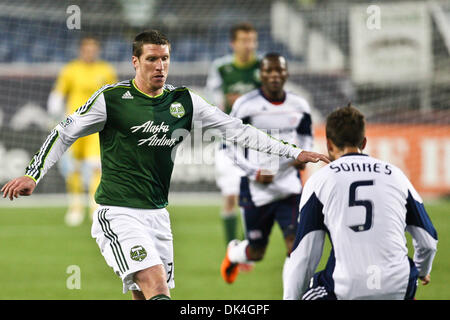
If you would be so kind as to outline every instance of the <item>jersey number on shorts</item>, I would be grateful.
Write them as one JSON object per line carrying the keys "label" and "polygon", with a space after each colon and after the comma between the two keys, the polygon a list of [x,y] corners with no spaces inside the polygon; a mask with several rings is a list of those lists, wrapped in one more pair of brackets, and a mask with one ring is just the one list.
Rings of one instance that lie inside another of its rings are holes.
{"label": "jersey number on shorts", "polygon": [[373,203],[369,200],[356,200],[356,191],[358,187],[370,186],[374,185],[374,180],[364,180],[362,181],[357,181],[353,182],[350,186],[349,193],[349,207],[360,206],[365,207],[366,218],[364,224],[349,226],[352,230],[356,232],[360,232],[369,230],[372,226],[373,220]]}

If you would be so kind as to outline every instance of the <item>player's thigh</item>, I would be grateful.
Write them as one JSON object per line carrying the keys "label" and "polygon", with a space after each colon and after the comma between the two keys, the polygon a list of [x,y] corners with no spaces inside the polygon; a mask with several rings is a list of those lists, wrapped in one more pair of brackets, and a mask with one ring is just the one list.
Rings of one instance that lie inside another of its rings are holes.
{"label": "player's thigh", "polygon": [[288,239],[294,236],[296,232],[298,224],[299,206],[300,198],[300,194],[296,195],[292,195],[284,199],[280,200],[276,202],[276,208],[275,219],[279,225],[285,239]]}
{"label": "player's thigh", "polygon": [[261,207],[252,206],[248,206],[243,208],[244,226],[247,238],[251,247],[256,248],[262,248],[267,246],[269,238],[274,222],[274,212],[270,203],[269,205],[259,206]]}
{"label": "player's thigh", "polygon": [[165,209],[160,209],[155,213],[148,213],[147,215],[148,225],[152,226],[151,236],[153,236],[154,242],[156,249],[159,253],[162,263],[166,272],[167,277],[166,281],[170,289],[174,287],[174,264],[173,241],[173,235],[172,233],[169,212]]}

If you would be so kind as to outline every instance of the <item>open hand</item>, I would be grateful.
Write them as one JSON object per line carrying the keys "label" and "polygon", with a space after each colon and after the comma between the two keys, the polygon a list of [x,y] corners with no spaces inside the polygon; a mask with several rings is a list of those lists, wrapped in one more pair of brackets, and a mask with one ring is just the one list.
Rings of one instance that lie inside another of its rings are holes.
{"label": "open hand", "polygon": [[419,277],[419,278],[421,281],[422,285],[427,285],[430,281],[430,276],[429,274],[423,277]]}
{"label": "open hand", "polygon": [[311,162],[316,163],[320,161],[322,161],[326,163],[326,164],[330,163],[330,159],[324,155],[319,153],[307,151],[303,150],[298,156],[294,163],[294,167],[298,162],[303,163]]}
{"label": "open hand", "polygon": [[3,192],[3,198],[9,197],[10,200],[13,200],[14,198],[18,198],[19,195],[23,196],[27,196],[31,195],[34,190],[36,186],[36,182],[31,178],[26,176],[21,176],[23,177],[16,178],[12,180],[7,183],[2,187],[1,192]]}

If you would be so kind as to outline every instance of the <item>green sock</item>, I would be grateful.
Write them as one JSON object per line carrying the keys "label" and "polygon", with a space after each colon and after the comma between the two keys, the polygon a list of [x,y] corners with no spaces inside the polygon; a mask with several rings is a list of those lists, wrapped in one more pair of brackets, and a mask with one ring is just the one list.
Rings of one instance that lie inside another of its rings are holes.
{"label": "green sock", "polygon": [[157,295],[156,295],[152,297],[149,299],[147,300],[170,300],[172,299],[168,296],[163,294],[159,294]]}
{"label": "green sock", "polygon": [[232,215],[230,216],[223,216],[223,220],[225,232],[225,236],[226,244],[228,244],[231,240],[236,239],[237,221],[237,215]]}

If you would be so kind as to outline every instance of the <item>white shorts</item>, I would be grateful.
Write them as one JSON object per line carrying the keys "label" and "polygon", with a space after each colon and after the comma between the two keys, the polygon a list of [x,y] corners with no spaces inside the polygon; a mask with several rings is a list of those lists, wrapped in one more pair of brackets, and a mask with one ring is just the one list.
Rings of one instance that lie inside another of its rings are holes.
{"label": "white shorts", "polygon": [[245,175],[244,171],[234,164],[234,163],[226,153],[225,149],[216,149],[215,158],[215,169],[216,183],[221,192],[222,196],[233,195],[239,195],[240,187],[240,183],[241,177]]}
{"label": "white shorts", "polygon": [[142,209],[112,206],[100,206],[94,213],[91,232],[92,236],[96,241],[107,263],[123,281],[123,294],[130,290],[141,290],[133,280],[134,274],[139,271],[160,264],[164,265],[167,275],[167,281],[169,289],[174,289],[173,241],[168,210],[164,209]]}

